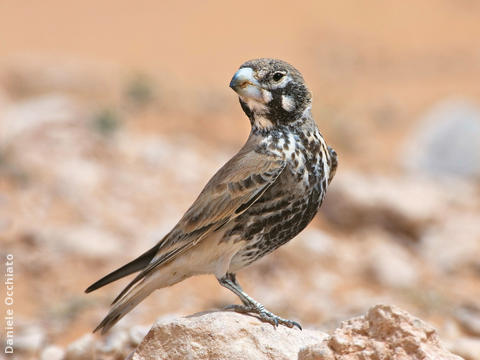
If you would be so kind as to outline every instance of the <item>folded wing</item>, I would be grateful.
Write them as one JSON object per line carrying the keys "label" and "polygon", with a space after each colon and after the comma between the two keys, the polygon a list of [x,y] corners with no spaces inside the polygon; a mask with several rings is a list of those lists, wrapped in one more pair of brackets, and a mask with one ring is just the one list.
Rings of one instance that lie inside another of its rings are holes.
{"label": "folded wing", "polygon": [[285,162],[280,158],[257,153],[250,139],[243,148],[212,177],[198,197],[174,228],[158,243],[150,250],[131,262],[101,279],[87,289],[87,293],[94,290],[131,273],[142,270],[114,300],[113,305],[124,297],[132,287],[150,273],[159,267],[171,261],[185,251],[196,245],[208,234],[217,230],[249,208],[274,183],[285,167]]}

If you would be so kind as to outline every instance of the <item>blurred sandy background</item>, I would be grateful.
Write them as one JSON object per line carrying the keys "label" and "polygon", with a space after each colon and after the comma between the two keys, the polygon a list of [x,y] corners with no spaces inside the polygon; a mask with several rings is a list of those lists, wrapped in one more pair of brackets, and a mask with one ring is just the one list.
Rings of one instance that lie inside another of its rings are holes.
{"label": "blurred sandy background", "polygon": [[[86,296],[82,291],[101,276],[142,253],[174,225],[216,169],[232,156],[248,136],[249,124],[228,84],[239,64],[256,57],[279,57],[299,68],[314,94],[314,115],[322,133],[339,154],[340,166],[324,207],[310,227],[289,244],[238,275],[241,282],[249,293],[278,314],[301,321],[304,326],[331,329],[340,321],[381,302],[396,304],[435,325],[452,350],[465,355],[480,343],[480,3],[470,0],[382,1],[237,2],[111,1],[1,1],[0,6],[0,238],[2,262],[8,252],[15,258],[15,346],[25,358],[38,356],[46,345],[65,346],[92,330],[106,313],[110,302],[127,281],[122,281]],[[171,313],[185,315],[238,301],[217,283],[213,276],[193,278],[153,294],[119,324],[119,328],[151,324],[157,317]]]}

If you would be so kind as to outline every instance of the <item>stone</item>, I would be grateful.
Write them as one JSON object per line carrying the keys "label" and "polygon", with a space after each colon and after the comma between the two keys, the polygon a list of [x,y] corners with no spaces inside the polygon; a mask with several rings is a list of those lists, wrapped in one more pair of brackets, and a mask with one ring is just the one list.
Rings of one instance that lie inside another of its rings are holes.
{"label": "stone", "polygon": [[141,343],[143,339],[147,334],[149,332],[150,328],[149,326],[136,325],[131,328],[130,329],[128,333],[129,334],[129,338],[131,345],[136,346],[137,346]]}
{"label": "stone", "polygon": [[386,233],[379,231],[371,231],[369,234],[369,250],[367,266],[370,274],[373,276],[374,280],[383,286],[395,288],[411,288],[418,284],[420,276],[415,259],[404,246],[402,246]]}
{"label": "stone", "polygon": [[467,265],[474,266],[479,264],[480,243],[478,240],[480,237],[480,216],[473,212],[462,211],[464,212],[450,212],[448,217],[445,220],[433,227],[428,228],[422,235],[418,252],[431,266],[441,272],[446,273],[457,270]]}
{"label": "stone", "polygon": [[433,176],[480,177],[480,107],[466,100],[459,100],[445,100],[435,105],[420,119],[418,128],[413,132],[400,156],[405,167],[416,174],[421,173]]}
{"label": "stone", "polygon": [[474,336],[480,337],[480,308],[472,305],[470,306],[463,306],[458,309],[455,313],[455,317],[457,321],[461,324],[465,331]]}
{"label": "stone", "polygon": [[[329,347],[334,351],[336,360],[348,360],[352,359],[373,360],[383,359],[400,360],[413,359],[436,360],[460,360],[461,358],[448,352],[440,341],[435,329],[421,320],[394,306],[386,305],[377,305],[369,309],[365,316],[360,316],[344,322],[334,332],[328,341]],[[319,360],[324,358],[318,357]]]}
{"label": "stone", "polygon": [[403,360],[412,359],[435,360],[461,360],[461,358],[447,351],[440,341],[434,328],[404,311],[389,305],[377,305],[370,309],[366,314],[344,322],[329,336],[317,330],[305,330],[291,329],[281,326],[276,328],[253,317],[232,312],[217,311],[196,314],[188,317],[159,321],[155,324],[136,350],[129,358],[135,360],[164,359],[230,359],[234,360],[257,359],[340,360]]}
{"label": "stone", "polygon": [[336,360],[333,350],[329,347],[327,343],[319,343],[312,345],[308,346],[301,349],[298,355],[298,360]]}
{"label": "stone", "polygon": [[30,325],[22,330],[14,339],[15,347],[17,349],[26,352],[33,352],[37,351],[42,347],[46,337],[45,331],[39,326],[35,325]]}
{"label": "stone", "polygon": [[15,141],[19,136],[27,132],[31,132],[44,126],[72,121],[76,120],[78,113],[78,107],[70,97],[64,95],[52,94],[42,95],[37,97],[13,104],[4,112],[0,122],[0,140],[7,143]]}
{"label": "stone", "polygon": [[444,193],[445,189],[427,179],[414,178],[409,176],[401,177],[391,177],[380,175],[366,175],[351,171],[344,171],[332,184],[321,212],[330,223],[342,231],[355,232],[364,228],[379,227],[391,233],[413,241],[418,241],[424,229],[448,209]]}
{"label": "stone", "polygon": [[89,360],[94,359],[96,349],[94,336],[91,334],[86,334],[71,344],[67,347],[65,356],[65,360]]}
{"label": "stone", "polygon": [[131,358],[135,360],[160,359],[225,359],[234,360],[255,359],[260,360],[265,359],[296,359],[299,351],[306,346],[320,343],[328,336],[320,331],[292,329],[282,326],[274,327],[251,316],[230,312],[216,311],[196,314],[185,318],[179,318],[166,322],[157,322],[152,328]]}
{"label": "stone", "polygon": [[450,350],[457,354],[461,356],[466,360],[476,360],[480,359],[480,339],[472,337],[463,337],[456,339],[450,347]]}
{"label": "stone", "polygon": [[40,356],[40,360],[63,360],[65,355],[65,351],[61,348],[55,345],[49,345],[42,351]]}
{"label": "stone", "polygon": [[109,334],[105,340],[104,344],[100,345],[98,350],[102,353],[116,355],[122,355],[124,350],[128,346],[129,342],[129,335],[127,331],[122,329],[116,329]]}

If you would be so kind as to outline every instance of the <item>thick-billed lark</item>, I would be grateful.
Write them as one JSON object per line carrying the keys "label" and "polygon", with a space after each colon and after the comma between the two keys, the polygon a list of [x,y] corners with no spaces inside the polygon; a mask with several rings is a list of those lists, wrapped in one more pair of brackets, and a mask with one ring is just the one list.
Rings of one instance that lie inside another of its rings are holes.
{"label": "thick-billed lark", "polygon": [[293,321],[281,318],[267,310],[243,291],[234,274],[239,270],[273,251],[293,238],[309,224],[319,209],[329,184],[335,174],[337,159],[335,151],[326,144],[311,114],[311,95],[299,71],[284,61],[272,59],[256,59],[244,63],[232,78],[230,86],[239,96],[241,107],[251,122],[251,132],[244,146],[211,179],[189,209],[171,231],[152,248],[136,259],[104,277],[89,287],[85,292],[91,292],[111,282],[133,273],[140,272],[116,298],[109,313],[96,329],[105,332],[154,290],[172,285],[194,275],[210,273],[214,274],[221,285],[231,290],[240,298],[242,305],[229,306],[236,311],[254,314],[262,320],[276,325],[281,324],[291,327],[300,325]]}

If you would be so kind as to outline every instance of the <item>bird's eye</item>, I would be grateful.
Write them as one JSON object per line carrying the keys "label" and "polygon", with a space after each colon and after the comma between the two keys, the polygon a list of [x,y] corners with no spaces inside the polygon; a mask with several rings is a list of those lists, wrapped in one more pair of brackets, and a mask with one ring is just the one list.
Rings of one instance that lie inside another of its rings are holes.
{"label": "bird's eye", "polygon": [[277,82],[281,80],[285,75],[284,73],[280,72],[275,72],[273,75],[273,80]]}

